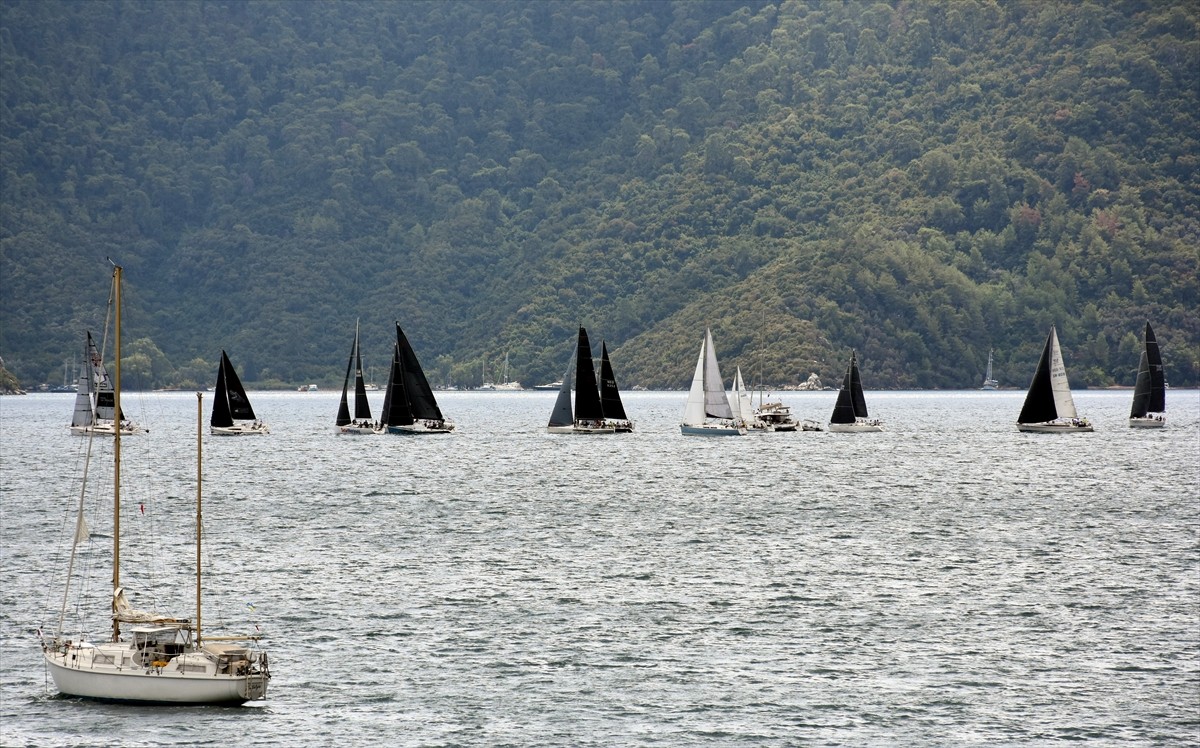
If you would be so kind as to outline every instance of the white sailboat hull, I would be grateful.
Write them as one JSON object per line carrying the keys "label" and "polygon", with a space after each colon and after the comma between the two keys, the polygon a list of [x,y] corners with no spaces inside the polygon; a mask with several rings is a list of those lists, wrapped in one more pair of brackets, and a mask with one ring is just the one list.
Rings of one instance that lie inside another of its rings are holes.
{"label": "white sailboat hull", "polygon": [[747,431],[745,428],[713,423],[715,424],[702,424],[698,425],[686,424],[681,424],[681,433],[684,435],[701,436],[737,436],[746,435]]}
{"label": "white sailboat hull", "polygon": [[[88,648],[72,647],[63,652],[46,650],[45,660],[58,690],[65,695],[113,701],[177,704],[237,704],[265,698],[268,677],[259,673],[248,675],[205,673],[183,673],[169,668],[143,667],[126,660],[119,664],[99,663],[85,654]],[[77,664],[68,664],[73,654]]]}
{"label": "white sailboat hull", "polygon": [[610,425],[600,426],[585,426],[577,424],[573,424],[568,426],[547,426],[547,433],[556,434],[578,434],[582,435],[601,434],[613,434],[617,432],[616,428]]}
{"label": "white sailboat hull", "polygon": [[225,427],[210,426],[211,434],[215,436],[227,436],[260,435],[269,434],[270,430],[268,426],[262,422],[258,424],[234,424],[233,426]]}
{"label": "white sailboat hull", "polygon": [[418,422],[410,425],[390,426],[386,427],[389,434],[406,435],[441,434],[449,433],[453,431],[455,425],[448,423],[440,426],[427,424],[423,422]]}
{"label": "white sailboat hull", "polygon": [[384,429],[377,429],[373,426],[363,426],[348,425],[344,426],[336,426],[337,434],[348,435],[375,435],[384,433]]}
{"label": "white sailboat hull", "polygon": [[1144,417],[1133,417],[1129,418],[1129,426],[1133,428],[1152,429],[1165,428],[1166,422],[1166,414],[1149,414]]}
{"label": "white sailboat hull", "polygon": [[1018,423],[1017,427],[1020,432],[1027,433],[1079,433],[1090,432],[1094,430],[1091,424],[1085,420],[1071,421],[1058,420],[1038,423]]}
{"label": "white sailboat hull", "polygon": [[852,423],[829,423],[828,430],[834,433],[872,433],[884,431],[883,421],[860,419]]}
{"label": "white sailboat hull", "polygon": [[[71,426],[70,429],[73,434],[82,435],[113,436],[116,431],[116,427],[114,423],[110,421],[104,421],[92,425],[82,426]],[[147,430],[135,424],[129,423],[125,423],[121,428],[120,434],[123,436],[135,435],[149,433]]]}

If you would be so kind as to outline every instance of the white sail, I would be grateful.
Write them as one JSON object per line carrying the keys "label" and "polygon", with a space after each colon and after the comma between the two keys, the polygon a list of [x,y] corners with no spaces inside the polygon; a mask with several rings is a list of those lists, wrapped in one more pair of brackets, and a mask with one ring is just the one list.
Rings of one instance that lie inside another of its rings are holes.
{"label": "white sail", "polygon": [[720,374],[710,329],[706,329],[703,360],[704,366],[703,377],[705,414],[710,417],[725,419],[733,419],[733,414]]}
{"label": "white sail", "polygon": [[699,426],[705,424],[704,365],[708,339],[707,336],[701,347],[684,412],[683,423],[692,426]]}
{"label": "white sail", "polygon": [[734,420],[740,425],[749,427],[754,419],[754,410],[751,397],[746,388],[739,366],[735,373],[733,396],[729,401]]}
{"label": "white sail", "polygon": [[1051,385],[1058,418],[1066,419],[1077,418],[1077,413],[1074,404],[1057,336],[1056,330],[1052,329],[1051,336],[1051,346],[1050,369]]}

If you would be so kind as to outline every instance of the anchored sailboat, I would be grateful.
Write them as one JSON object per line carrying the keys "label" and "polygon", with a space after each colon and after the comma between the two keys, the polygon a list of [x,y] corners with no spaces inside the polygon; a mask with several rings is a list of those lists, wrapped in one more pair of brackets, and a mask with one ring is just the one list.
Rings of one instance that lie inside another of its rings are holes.
{"label": "anchored sailboat", "polygon": [[[63,600],[54,635],[41,637],[44,660],[58,690],[66,695],[103,700],[152,704],[238,704],[265,697],[270,676],[265,653],[241,642],[257,642],[258,636],[218,637],[201,636],[201,473],[202,394],[197,393],[196,592],[194,621],[132,608],[120,579],[121,432],[114,433],[112,582],[111,597],[111,637],[105,642],[91,643],[84,634],[66,634],[65,625],[76,556],[90,535],[81,509],[87,488],[86,469]],[[122,268],[114,268],[115,341],[114,408],[120,410],[120,287]]]}
{"label": "anchored sailboat", "polygon": [[1161,355],[1154,332],[1147,321],[1144,336],[1144,346],[1140,358],[1134,394],[1129,420],[1130,427],[1139,428],[1164,428],[1166,423],[1165,402],[1165,379]]}
{"label": "anchored sailboat", "polygon": [[454,428],[454,424],[445,419],[411,345],[397,322],[396,327],[397,342],[394,347],[392,364],[380,421],[390,434],[404,434],[450,433]]}
{"label": "anchored sailboat", "polygon": [[146,433],[145,429],[125,419],[123,412],[118,418],[114,400],[114,392],[112,382],[90,332],[86,332],[85,364],[79,377],[74,411],[70,428],[72,433],[83,435],[93,434],[111,436],[115,434],[118,422],[123,436]]}
{"label": "anchored sailboat", "polygon": [[746,435],[746,429],[735,422],[733,411],[723,386],[710,330],[706,329],[685,408],[681,431],[682,435],[719,436]]}
{"label": "anchored sailboat", "polygon": [[1071,393],[1055,327],[1052,325],[1017,423],[1018,431],[1033,433],[1055,433],[1092,432],[1093,428],[1089,420],[1078,416]]}
{"label": "anchored sailboat", "polygon": [[210,418],[210,433],[219,436],[258,435],[271,433],[266,424],[257,419],[244,388],[225,351],[222,349],[214,397],[213,409]]}
{"label": "anchored sailboat", "polygon": [[883,432],[883,421],[869,418],[856,357],[856,353],[853,351],[828,427],[829,432],[856,433]]}
{"label": "anchored sailboat", "polygon": [[998,381],[993,378],[993,372],[992,368],[993,360],[993,355],[991,350],[989,350],[988,362],[984,379],[982,386],[979,388],[982,390],[994,390],[998,388]]}
{"label": "anchored sailboat", "polygon": [[[356,319],[356,330],[348,363],[336,421],[336,426],[339,434],[361,435],[382,433],[382,428],[373,421],[367,396],[359,343],[359,325]],[[350,383],[350,373],[354,370],[354,415],[352,420],[350,413],[348,399],[348,391]]]}

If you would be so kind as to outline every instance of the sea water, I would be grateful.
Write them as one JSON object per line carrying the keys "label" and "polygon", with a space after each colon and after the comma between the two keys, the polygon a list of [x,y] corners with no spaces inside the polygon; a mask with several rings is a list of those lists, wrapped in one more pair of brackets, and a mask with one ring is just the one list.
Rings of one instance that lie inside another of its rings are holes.
{"label": "sea water", "polygon": [[[543,433],[556,392],[438,393],[440,405],[458,427],[451,436],[335,436],[337,393],[250,393],[257,413],[273,430],[267,437],[203,438],[204,626],[209,633],[262,633],[273,673],[268,700],[239,708],[131,707],[58,697],[41,661],[36,630],[55,630],[87,439],[67,433],[73,395],[34,395],[0,399],[0,746],[259,745],[353,746],[1036,745],[1078,739],[1097,745],[1195,745],[1200,734],[1200,394],[1168,392],[1169,427],[1159,432],[1126,427],[1131,392],[1075,392],[1078,410],[1095,422],[1095,434],[1026,435],[1014,428],[1024,392],[866,392],[872,415],[888,422],[884,434],[789,433],[703,439],[679,434],[684,392],[625,393],[634,434],[579,437]],[[151,434],[123,439],[122,580],[139,606],[193,614],[196,394],[132,393],[123,405]],[[77,560],[76,586],[96,593],[96,602],[68,623],[103,638],[110,580],[112,440],[95,440],[90,469],[99,489],[84,498],[91,538]],[[800,416],[827,422],[835,393],[776,393]]]}

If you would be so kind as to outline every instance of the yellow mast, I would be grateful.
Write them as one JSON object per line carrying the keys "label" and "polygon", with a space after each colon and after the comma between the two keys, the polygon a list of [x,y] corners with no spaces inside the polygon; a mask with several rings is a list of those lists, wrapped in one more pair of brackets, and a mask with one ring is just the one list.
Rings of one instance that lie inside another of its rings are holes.
{"label": "yellow mast", "polygon": [[195,644],[199,646],[201,639],[201,545],[202,523],[202,422],[203,412],[202,405],[203,393],[197,391],[197,474],[196,507],[196,599]]}
{"label": "yellow mast", "polygon": [[114,351],[114,493],[113,507],[114,517],[113,525],[112,630],[112,642],[120,641],[120,625],[117,615],[117,592],[120,588],[120,492],[121,402],[121,290],[122,268],[114,263],[114,300],[115,314],[114,337],[115,342]]}

